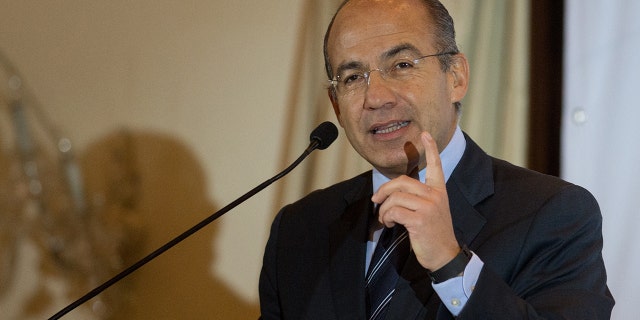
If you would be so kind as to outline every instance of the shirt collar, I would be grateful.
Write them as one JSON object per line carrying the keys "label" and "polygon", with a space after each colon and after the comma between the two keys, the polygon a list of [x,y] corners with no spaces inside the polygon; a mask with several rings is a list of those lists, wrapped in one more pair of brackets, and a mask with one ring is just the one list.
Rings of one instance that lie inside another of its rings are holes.
{"label": "shirt collar", "polygon": [[[462,131],[458,125],[450,141],[443,151],[440,154],[445,181],[447,181],[460,160],[466,147],[466,141],[462,132]],[[375,168],[373,168],[373,192],[375,193],[381,185],[391,180],[385,176]],[[419,178],[421,182],[425,183],[426,171],[426,167],[419,172]]]}

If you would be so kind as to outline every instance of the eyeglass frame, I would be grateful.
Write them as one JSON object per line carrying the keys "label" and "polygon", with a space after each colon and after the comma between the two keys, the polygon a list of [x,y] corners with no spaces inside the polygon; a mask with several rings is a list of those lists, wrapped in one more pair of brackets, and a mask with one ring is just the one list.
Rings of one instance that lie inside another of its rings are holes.
{"label": "eyeglass frame", "polygon": [[[422,56],[415,59],[409,61],[416,65],[419,64],[420,61],[430,57],[435,57],[447,55],[454,55],[460,53],[457,51],[447,51],[449,52],[444,52],[433,54]],[[362,75],[366,81],[368,87],[370,83],[370,76],[371,72],[376,71],[380,72],[382,77],[386,79],[384,75],[390,73],[388,71],[396,66],[389,68],[389,70],[385,70],[379,69],[381,68],[370,69],[367,71],[362,72]],[[339,76],[336,76],[332,79],[327,80],[334,89],[338,91],[337,87],[340,82]],[[358,74],[361,72],[357,72],[353,74]]]}

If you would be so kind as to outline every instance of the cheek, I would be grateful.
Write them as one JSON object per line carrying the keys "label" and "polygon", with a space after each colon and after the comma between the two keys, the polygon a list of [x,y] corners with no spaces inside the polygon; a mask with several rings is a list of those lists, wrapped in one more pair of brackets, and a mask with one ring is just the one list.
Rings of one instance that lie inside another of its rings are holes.
{"label": "cheek", "polygon": [[336,111],[336,118],[339,124],[342,128],[345,128],[345,124],[343,120],[342,119],[342,113],[337,113]]}
{"label": "cheek", "polygon": [[441,99],[440,96],[439,91],[432,87],[422,83],[418,83],[410,86],[405,86],[399,94],[400,99],[404,101],[403,103],[410,105],[417,109],[413,112],[421,113],[424,111],[420,109],[428,108],[435,103]]}
{"label": "cheek", "polygon": [[338,120],[342,127],[349,128],[357,128],[360,122],[363,115],[362,108],[358,108],[356,104],[342,104],[339,111]]}

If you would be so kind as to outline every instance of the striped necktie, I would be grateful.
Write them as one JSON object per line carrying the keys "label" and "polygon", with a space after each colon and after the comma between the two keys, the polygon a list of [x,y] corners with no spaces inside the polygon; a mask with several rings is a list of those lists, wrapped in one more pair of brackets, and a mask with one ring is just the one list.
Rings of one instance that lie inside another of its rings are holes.
{"label": "striped necktie", "polygon": [[410,244],[407,231],[403,226],[397,224],[392,228],[386,228],[383,230],[373,255],[366,278],[366,288],[367,316],[369,320],[379,319],[383,319],[390,301],[395,290],[398,278],[404,264],[408,257]]}

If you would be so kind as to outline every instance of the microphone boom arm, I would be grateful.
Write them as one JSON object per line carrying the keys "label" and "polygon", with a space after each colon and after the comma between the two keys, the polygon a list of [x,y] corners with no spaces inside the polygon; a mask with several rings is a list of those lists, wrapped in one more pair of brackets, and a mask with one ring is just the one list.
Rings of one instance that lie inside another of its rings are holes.
{"label": "microphone boom arm", "polygon": [[129,267],[97,287],[90,291],[49,318],[49,320],[56,320],[60,318],[121,280],[149,262],[217,219],[229,211],[248,199],[287,174],[300,164],[311,152],[318,148],[323,150],[337,138],[337,128],[331,122],[323,122],[312,132],[309,145],[301,155],[290,165],[278,174],[255,187],[243,195],[208,217],[168,242]]}

